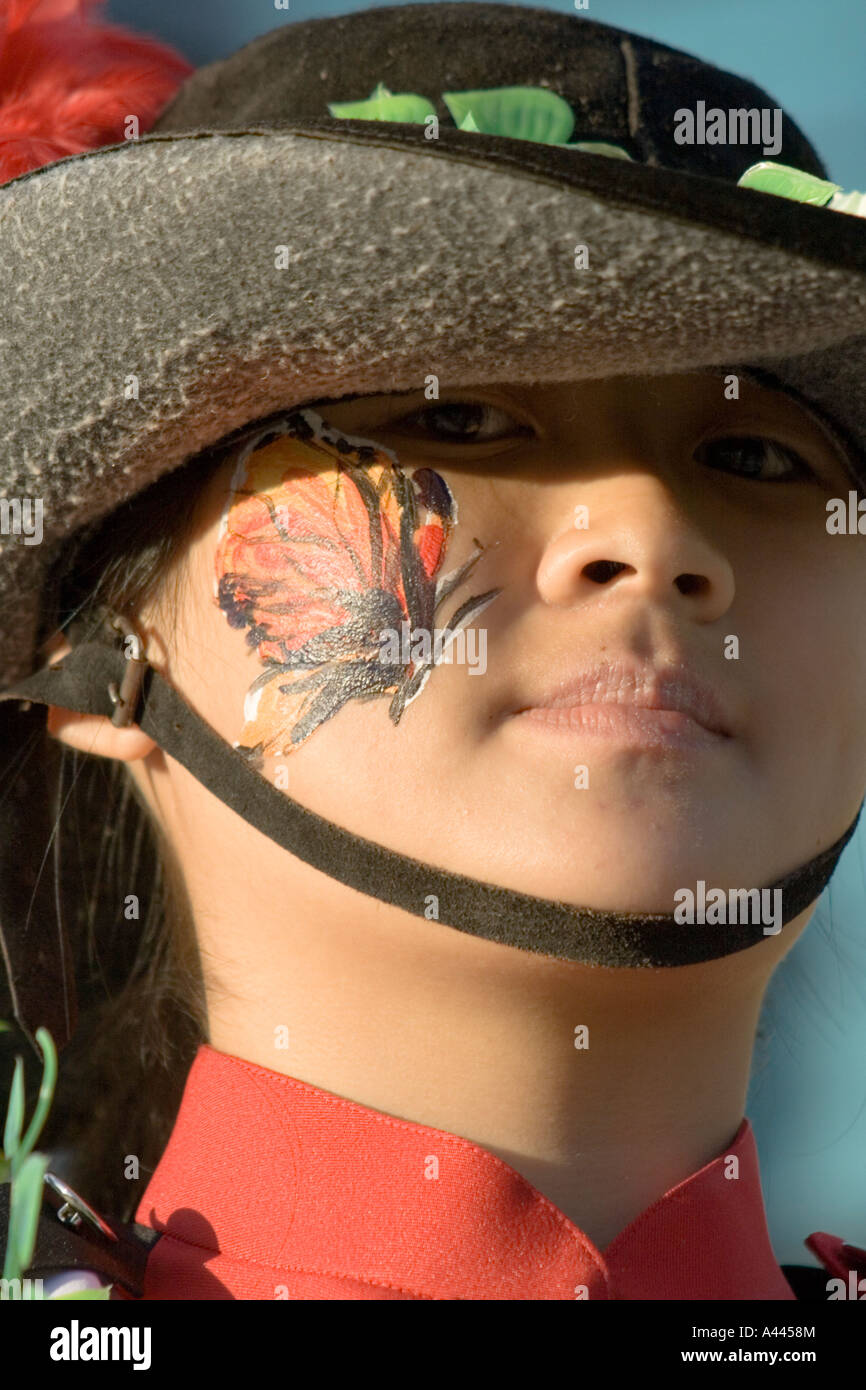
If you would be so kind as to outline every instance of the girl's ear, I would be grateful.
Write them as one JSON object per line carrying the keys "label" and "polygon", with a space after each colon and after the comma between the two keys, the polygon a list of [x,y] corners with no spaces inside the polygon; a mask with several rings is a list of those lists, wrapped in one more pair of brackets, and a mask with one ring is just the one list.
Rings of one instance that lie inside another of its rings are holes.
{"label": "girl's ear", "polygon": [[128,762],[136,761],[147,757],[157,746],[154,740],[135,725],[117,728],[107,716],[76,713],[54,705],[48,707],[46,727],[50,734],[68,746],[84,752]]}
{"label": "girl's ear", "polygon": [[[68,746],[85,752],[122,761],[131,762],[146,758],[158,745],[136,725],[115,727],[108,716],[77,713],[52,704],[48,708],[46,727],[50,734]],[[49,664],[59,661],[72,649],[63,634],[56,634],[50,645],[51,654]]]}

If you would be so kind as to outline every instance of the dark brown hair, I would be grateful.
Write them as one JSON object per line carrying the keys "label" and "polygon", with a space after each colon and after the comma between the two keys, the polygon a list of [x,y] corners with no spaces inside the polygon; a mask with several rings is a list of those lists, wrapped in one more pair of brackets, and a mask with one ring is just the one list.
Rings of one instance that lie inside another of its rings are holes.
{"label": "dark brown hair", "polygon": [[[106,1215],[130,1221],[173,1128],[188,1071],[200,1043],[207,1040],[206,1000],[191,911],[174,850],[151,815],[124,763],[82,753],[60,744],[58,813],[55,828],[59,900],[72,941],[80,1015],[75,1035],[60,1055],[56,1096],[38,1148],[51,1155],[51,1167]],[[197,518],[197,501],[223,454],[213,451],[194,458],[83,531],[68,544],[49,577],[43,604],[43,640],[59,627],[78,642],[112,610],[134,620],[142,605],[157,602],[170,618],[182,581],[178,566]]]}

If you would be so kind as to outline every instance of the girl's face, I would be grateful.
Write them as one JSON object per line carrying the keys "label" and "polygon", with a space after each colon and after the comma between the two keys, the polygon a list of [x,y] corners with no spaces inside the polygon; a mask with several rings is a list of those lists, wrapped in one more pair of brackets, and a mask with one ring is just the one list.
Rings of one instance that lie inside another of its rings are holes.
{"label": "girl's face", "polygon": [[[317,813],[411,857],[524,892],[600,908],[673,912],[675,891],[696,884],[749,888],[769,884],[837,839],[853,819],[866,787],[866,644],[861,636],[866,557],[860,536],[829,534],[827,502],[853,487],[836,447],[815,419],[789,397],[740,380],[737,400],[719,373],[484,388],[349,399],[312,408],[334,432],[282,439],[253,454],[243,470],[229,459],[210,480],[188,562],[178,633],[166,660],[168,677],[223,738],[251,749],[263,775]],[[462,620],[466,625],[437,664],[437,633]]]}

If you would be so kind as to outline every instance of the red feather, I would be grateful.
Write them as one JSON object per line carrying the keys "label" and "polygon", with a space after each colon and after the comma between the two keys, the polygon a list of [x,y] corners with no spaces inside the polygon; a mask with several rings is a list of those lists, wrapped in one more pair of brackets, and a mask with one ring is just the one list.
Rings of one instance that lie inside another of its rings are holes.
{"label": "red feather", "polygon": [[172,47],[117,26],[94,22],[94,13],[105,0],[0,0],[0,183],[75,153],[124,141],[127,117],[137,116],[140,135],[146,132],[194,68]]}

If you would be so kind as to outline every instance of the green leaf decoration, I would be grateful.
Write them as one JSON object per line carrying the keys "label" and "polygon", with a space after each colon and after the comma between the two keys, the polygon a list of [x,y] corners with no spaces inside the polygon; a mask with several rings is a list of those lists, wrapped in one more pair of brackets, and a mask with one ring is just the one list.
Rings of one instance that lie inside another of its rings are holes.
{"label": "green leaf decoration", "polygon": [[[458,129],[550,144],[632,161],[632,156],[620,146],[606,142],[589,141],[568,143],[576,120],[567,101],[546,88],[516,86],[441,94]],[[380,81],[368,99],[349,103],[327,103],[331,117],[342,119],[358,119],[424,123],[437,113],[428,97],[412,93],[394,94]]]}
{"label": "green leaf decoration", "polygon": [[565,144],[574,130],[574,115],[568,103],[556,94],[544,88],[516,86],[471,91],[442,93],[442,98],[458,127],[465,128],[462,123],[470,112],[479,132],[550,144]]}
{"label": "green leaf decoration", "polygon": [[825,206],[842,189],[840,185],[826,181],[792,167],[770,161],[763,161],[750,166],[738,180],[738,186],[752,188],[816,206]]}
{"label": "green leaf decoration", "polygon": [[51,1035],[43,1026],[36,1030],[36,1040],[43,1052],[43,1075],[32,1120],[21,1142],[17,1153],[12,1155],[12,1174],[14,1179],[18,1163],[22,1161],[32,1150],[44,1126],[53,1098],[57,1075],[57,1053]]}
{"label": "green leaf decoration", "polygon": [[49,1162],[47,1154],[31,1154],[20,1169],[11,1187],[10,1218],[3,1278],[20,1278],[23,1271],[27,1269],[32,1259],[42,1201],[43,1181]]}
{"label": "green leaf decoration", "polygon": [[829,205],[832,210],[857,215],[861,217],[866,217],[866,194],[855,191],[846,193],[840,191],[833,196]]}
{"label": "green leaf decoration", "polygon": [[8,1103],[3,1140],[3,1154],[15,1156],[19,1150],[24,1111],[23,1063],[21,1057],[16,1056],[14,1072]]}
{"label": "green leaf decoration", "polygon": [[22,1059],[17,1056],[4,1127],[4,1148],[0,1155],[0,1176],[11,1183],[10,1200],[10,1215],[2,1277],[6,1279],[20,1279],[32,1259],[42,1201],[44,1176],[49,1163],[49,1156],[31,1152],[44,1125],[53,1097],[57,1073],[57,1054],[51,1035],[43,1026],[36,1030],[36,1039],[43,1054],[43,1074],[34,1115],[22,1139],[21,1132],[24,1108],[23,1069]]}
{"label": "green leaf decoration", "polygon": [[430,116],[436,116],[435,108],[426,97],[410,93],[392,94],[381,81],[367,100],[347,103],[328,103],[328,109],[332,117],[339,118],[423,123]]}
{"label": "green leaf decoration", "polygon": [[566,144],[566,148],[579,150],[583,152],[624,159],[634,162],[631,155],[620,146],[604,142],[578,142]]}

